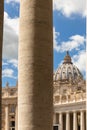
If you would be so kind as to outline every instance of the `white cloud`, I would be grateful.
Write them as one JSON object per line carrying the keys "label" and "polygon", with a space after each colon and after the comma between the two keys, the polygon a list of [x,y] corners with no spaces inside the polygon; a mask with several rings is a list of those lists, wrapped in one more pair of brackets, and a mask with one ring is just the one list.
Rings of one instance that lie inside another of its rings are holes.
{"label": "white cloud", "polygon": [[80,50],[79,49],[82,45],[83,47],[86,40],[84,36],[78,35],[74,35],[68,38],[70,39],[68,41],[64,41],[59,44],[58,41],[59,31],[58,34],[55,30],[55,28],[53,29],[54,33],[53,31],[54,37],[54,42],[53,40],[54,44],[54,48],[56,51],[63,52],[69,50],[70,51],[74,49],[76,50]]}
{"label": "white cloud", "polygon": [[14,71],[11,69],[3,69],[2,73],[2,77],[7,77],[16,79],[16,77],[14,75]]}
{"label": "white cloud", "polygon": [[2,64],[4,66],[8,66],[8,63],[3,61]]}
{"label": "white cloud", "polygon": [[5,0],[6,3],[15,2],[15,3],[19,3],[21,1],[19,0]]}
{"label": "white cloud", "polygon": [[73,14],[78,14],[82,16],[85,16],[86,14],[86,0],[53,0],[53,9],[61,12],[64,16],[69,17]]}
{"label": "white cloud", "polygon": [[4,28],[3,43],[3,58],[8,59],[13,58],[17,58],[18,54],[18,33],[19,27],[18,29],[19,25],[19,18],[15,18],[11,19],[5,11],[4,16]]}
{"label": "white cloud", "polygon": [[7,61],[9,62],[7,63],[11,63],[13,67],[17,68],[18,66],[18,60],[16,59],[12,59]]}
{"label": "white cloud", "polygon": [[84,72],[86,72],[86,52],[84,51],[80,51],[76,56],[75,54],[72,58],[73,62],[77,67],[78,65],[79,70],[83,73]]}
{"label": "white cloud", "polygon": [[54,26],[53,28],[53,46],[56,51],[60,50],[59,49],[58,42],[58,40],[57,40],[60,34],[58,31],[57,33]]}
{"label": "white cloud", "polygon": [[81,45],[84,45],[85,40],[84,36],[78,35],[73,35],[75,36],[71,36],[68,41],[65,41],[61,43],[60,50],[63,52],[67,50],[71,50],[70,51],[74,49],[78,50]]}

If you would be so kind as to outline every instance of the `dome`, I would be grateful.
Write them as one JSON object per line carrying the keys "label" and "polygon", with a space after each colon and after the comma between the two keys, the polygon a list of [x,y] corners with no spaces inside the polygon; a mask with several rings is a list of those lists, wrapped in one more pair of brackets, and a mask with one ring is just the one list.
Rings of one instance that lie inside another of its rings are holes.
{"label": "dome", "polygon": [[65,55],[64,60],[62,64],[57,70],[54,74],[54,81],[63,80],[70,80],[70,79],[74,80],[83,79],[83,77],[78,68],[73,64],[70,56],[68,51],[67,50],[66,57]]}

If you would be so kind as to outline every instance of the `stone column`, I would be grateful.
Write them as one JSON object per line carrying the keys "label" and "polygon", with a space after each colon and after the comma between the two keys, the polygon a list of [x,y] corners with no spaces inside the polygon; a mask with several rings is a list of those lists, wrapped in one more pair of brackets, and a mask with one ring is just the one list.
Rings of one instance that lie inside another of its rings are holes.
{"label": "stone column", "polygon": [[59,113],[59,130],[63,130],[63,114],[61,113]]}
{"label": "stone column", "polygon": [[52,31],[53,33],[52,27],[53,29],[52,22],[52,0],[21,0],[20,3],[20,19],[19,40],[19,49],[18,62],[19,60],[18,67],[18,73],[19,71],[18,78],[18,130],[52,130],[53,128],[52,123],[53,125],[53,40],[53,36]]}
{"label": "stone column", "polygon": [[15,116],[15,130],[18,130],[18,105],[16,105]]}
{"label": "stone column", "polygon": [[70,130],[70,115],[68,111],[66,114],[66,130]]}
{"label": "stone column", "polygon": [[77,113],[75,112],[73,112],[73,130],[78,130],[77,125]]}
{"label": "stone column", "polygon": [[53,118],[53,124],[56,124],[56,113],[54,113]]}
{"label": "stone column", "polygon": [[1,0],[0,3],[0,130],[1,130],[2,124],[2,118],[1,120],[2,116],[2,109],[1,111],[2,105],[1,107],[2,101],[2,52],[3,38],[3,21],[4,7],[4,0]]}
{"label": "stone column", "polygon": [[9,130],[9,108],[7,104],[5,107],[5,130]]}
{"label": "stone column", "polygon": [[81,125],[80,123],[81,128],[79,129],[84,130],[85,130],[85,124],[84,115],[84,111],[81,111],[80,114],[80,121]]}

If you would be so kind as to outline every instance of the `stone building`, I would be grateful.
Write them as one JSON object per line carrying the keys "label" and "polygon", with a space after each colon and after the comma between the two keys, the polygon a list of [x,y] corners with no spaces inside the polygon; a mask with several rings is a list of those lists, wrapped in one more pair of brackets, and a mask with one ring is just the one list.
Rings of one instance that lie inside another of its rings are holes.
{"label": "stone building", "polygon": [[86,85],[85,80],[84,80],[82,75],[77,67],[73,64],[70,56],[68,52],[67,53],[62,64],[56,71],[54,74],[54,97],[53,95],[54,103],[54,122],[53,120],[55,130],[57,130],[56,129],[58,125],[59,130],[86,130]]}
{"label": "stone building", "polygon": [[2,130],[15,130],[16,129],[17,130],[17,119],[18,121],[17,117],[18,113],[17,112],[17,84],[16,86],[12,86],[12,88],[10,85],[10,88],[8,83],[7,83],[5,88],[2,89]]}
{"label": "stone building", "polygon": [[[56,71],[53,76],[54,80],[53,84],[54,86],[53,101],[54,99],[54,109],[53,122],[54,130],[86,130],[86,85],[82,75],[77,67],[73,64],[70,56],[68,52],[67,53],[62,64]],[[7,82],[6,87],[5,86],[2,90],[2,126],[2,130],[17,130],[18,115],[17,106],[17,85],[13,87],[9,87],[9,85]]]}

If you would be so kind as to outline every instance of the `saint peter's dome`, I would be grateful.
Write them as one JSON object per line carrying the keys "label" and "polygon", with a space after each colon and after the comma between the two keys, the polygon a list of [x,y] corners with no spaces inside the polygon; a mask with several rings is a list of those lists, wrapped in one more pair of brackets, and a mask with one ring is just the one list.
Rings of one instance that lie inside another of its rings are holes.
{"label": "saint peter's dome", "polygon": [[74,80],[83,79],[82,75],[79,70],[72,62],[72,60],[70,56],[68,50],[65,57],[64,56],[64,60],[62,64],[61,66],[60,64],[60,66],[54,74],[54,81],[63,80],[72,80],[70,79]]}

